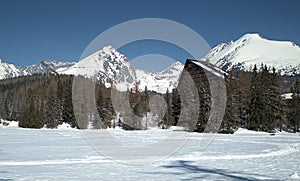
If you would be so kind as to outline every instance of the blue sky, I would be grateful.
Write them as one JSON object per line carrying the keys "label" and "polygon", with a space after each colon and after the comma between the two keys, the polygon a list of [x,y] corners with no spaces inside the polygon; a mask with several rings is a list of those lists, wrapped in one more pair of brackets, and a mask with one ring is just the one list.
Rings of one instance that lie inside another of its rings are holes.
{"label": "blue sky", "polygon": [[[258,32],[264,37],[277,40],[288,40],[300,45],[300,1],[296,0],[176,0],[157,0],[139,1],[131,0],[109,1],[89,0],[85,1],[67,0],[0,0],[0,58],[4,61],[18,65],[28,65],[33,64],[45,59],[54,59],[62,61],[78,61],[82,53],[88,44],[101,33],[107,29],[120,23],[130,20],[141,18],[164,18],[179,22],[191,28],[199,34],[213,47],[220,43],[236,39],[248,32]],[[186,52],[179,50],[170,45],[159,42],[148,42],[137,42],[120,50],[130,59],[147,54],[162,54],[176,60],[184,62],[188,55]]]}

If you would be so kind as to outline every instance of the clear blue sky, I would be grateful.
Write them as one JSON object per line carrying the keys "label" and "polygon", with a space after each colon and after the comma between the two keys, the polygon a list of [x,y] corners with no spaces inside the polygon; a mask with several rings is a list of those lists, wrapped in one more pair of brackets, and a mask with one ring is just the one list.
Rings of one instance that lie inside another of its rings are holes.
{"label": "clear blue sky", "polygon": [[[242,35],[249,32],[257,32],[270,39],[281,40],[290,40],[300,45],[300,0],[147,0],[143,1],[139,0],[102,1],[98,0],[93,1],[89,0],[83,0],[79,1],[73,0],[0,0],[0,58],[4,61],[18,65],[28,65],[36,63],[43,59],[54,59],[62,61],[78,61],[86,46],[98,35],[109,28],[123,22],[139,18],[164,18],[179,22],[191,28],[201,35],[212,47],[220,43],[237,39]],[[149,43],[147,48],[139,49],[140,43],[124,49],[123,53],[131,59],[146,53],[161,53],[163,45],[153,46]],[[182,62],[188,57],[183,53],[175,53],[171,46],[170,51],[165,50],[164,54]]]}

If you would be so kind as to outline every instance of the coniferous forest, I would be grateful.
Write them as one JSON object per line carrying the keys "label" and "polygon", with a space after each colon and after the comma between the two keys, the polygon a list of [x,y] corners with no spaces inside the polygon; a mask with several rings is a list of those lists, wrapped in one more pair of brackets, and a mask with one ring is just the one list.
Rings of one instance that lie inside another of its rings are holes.
{"label": "coniferous forest", "polygon": [[[275,69],[269,70],[265,64],[259,67],[255,66],[251,72],[233,71],[229,72],[225,77],[227,92],[227,98],[225,114],[222,124],[219,130],[220,133],[232,133],[239,127],[247,128],[251,130],[272,132],[276,129],[282,131],[298,132],[300,124],[300,81],[295,77],[289,78],[290,85],[286,85],[285,79]],[[49,76],[41,75],[33,75],[8,79],[0,81],[0,118],[6,120],[15,120],[19,121],[19,126],[26,128],[56,128],[59,124],[66,123],[70,124],[73,128],[81,128],[76,121],[74,113],[72,98],[72,82],[74,77],[70,75],[53,75]],[[149,103],[151,96],[160,95],[164,97],[166,104],[166,110],[164,115],[158,125],[164,129],[177,124],[181,113],[181,102],[180,95],[177,89],[169,90],[163,95],[147,90],[147,87],[141,89],[137,81],[135,87],[127,91],[129,96],[130,106],[134,114],[140,117],[147,116],[147,112],[150,112]],[[117,115],[112,104],[111,93],[111,88],[106,88],[103,83],[97,82],[95,88],[95,99],[101,123],[105,127],[111,127],[120,126],[120,120]],[[203,132],[209,117],[211,103],[209,85],[203,83],[198,85],[198,91],[200,106],[198,120],[195,129],[190,131]],[[291,99],[285,99],[282,95],[285,93],[292,93]],[[124,124],[123,129],[131,130],[137,128]],[[140,123],[133,123],[131,125],[138,124]],[[89,80],[82,77],[83,80]]]}
{"label": "coniferous forest", "polygon": [[[294,132],[299,131],[300,116],[299,118],[300,108],[299,89],[300,87],[299,80],[295,77],[287,79],[276,72],[274,68],[270,69],[265,65],[261,65],[259,68],[255,65],[252,72],[230,72],[226,78],[227,94],[227,103],[226,110],[222,126],[222,131],[231,132],[238,127],[243,127],[251,130],[272,132],[276,129],[280,131],[286,131]],[[291,100],[283,95],[288,92],[293,94]]]}

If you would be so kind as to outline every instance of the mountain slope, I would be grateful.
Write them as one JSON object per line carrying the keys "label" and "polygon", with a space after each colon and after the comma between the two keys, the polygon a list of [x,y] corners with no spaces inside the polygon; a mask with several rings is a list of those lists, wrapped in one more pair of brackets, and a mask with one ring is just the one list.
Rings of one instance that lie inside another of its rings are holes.
{"label": "mountain slope", "polygon": [[[26,66],[20,66],[16,68],[19,69],[20,75],[24,76],[28,75],[37,74],[42,74],[46,72],[46,67],[40,64],[32,64],[34,65]],[[67,69],[74,65],[76,63],[74,62],[61,62],[54,60],[46,60],[48,61],[44,61],[55,70],[58,72],[62,72]]]}
{"label": "mountain slope", "polygon": [[136,72],[136,80],[140,80],[140,87],[141,89],[145,87],[146,85],[148,90],[152,90],[161,93],[166,93],[166,90],[169,89],[169,92],[174,88],[177,86],[180,75],[184,67],[184,65],[179,62],[175,62],[175,63],[169,66],[169,67],[162,71],[158,73],[149,72],[142,70],[137,69]]}
{"label": "mountain slope", "polygon": [[281,71],[281,74],[291,75],[300,74],[300,47],[292,42],[284,41],[278,41],[268,40],[263,38],[258,34],[246,34],[237,40],[227,43],[223,43],[213,48],[203,59],[221,68],[225,71],[233,69],[239,69],[247,71],[251,70],[255,64],[259,67],[263,63],[270,67],[275,67],[277,71]]}
{"label": "mountain slope", "polygon": [[20,75],[20,71],[12,64],[10,64],[3,62],[0,59],[0,79],[4,79],[18,76]]}
{"label": "mountain slope", "polygon": [[156,73],[150,72],[143,70],[136,69],[126,57],[111,46],[107,46],[102,49],[83,59],[68,69],[59,73],[78,75],[82,75],[90,78],[94,78],[103,82],[107,86],[105,87],[110,87],[113,82],[117,89],[121,91],[125,91],[129,88],[133,87],[133,84],[137,81],[141,82],[140,83],[139,87],[142,91],[147,85],[148,90],[150,90],[162,93],[166,92],[167,88],[171,89],[176,87],[177,82],[180,74],[183,69],[183,65],[178,62],[172,65],[168,68],[160,73]]}
{"label": "mountain slope", "polygon": [[135,70],[127,58],[112,47],[108,46],[86,57],[68,69],[59,73],[78,75],[82,75],[86,77],[93,78],[102,81],[105,85],[107,87],[111,86],[111,82],[115,82],[120,90],[127,90],[126,86],[130,85],[134,82],[135,78]]}

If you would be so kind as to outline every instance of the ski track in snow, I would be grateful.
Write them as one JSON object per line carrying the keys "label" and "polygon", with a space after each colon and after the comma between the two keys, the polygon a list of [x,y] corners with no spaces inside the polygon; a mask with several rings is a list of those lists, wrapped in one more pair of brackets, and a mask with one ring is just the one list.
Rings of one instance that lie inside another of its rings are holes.
{"label": "ski track in snow", "polygon": [[183,160],[189,161],[212,160],[225,160],[244,159],[253,159],[270,157],[283,156],[298,152],[300,152],[300,148],[295,146],[290,146],[286,148],[285,148],[275,151],[273,151],[266,153],[241,155],[229,155],[211,156],[203,156],[201,152],[199,156],[198,153],[200,152],[195,152],[185,156],[176,158],[172,158],[166,159],[170,161]]}
{"label": "ski track in snow", "polygon": [[36,161],[23,161],[9,162],[11,161],[4,162],[0,162],[0,166],[30,166],[47,165],[55,165],[74,164],[81,164],[100,163],[109,163],[113,161],[108,159],[107,159],[104,157],[99,157],[101,158],[95,157],[86,157],[88,158],[76,159],[70,159],[54,160]]}

